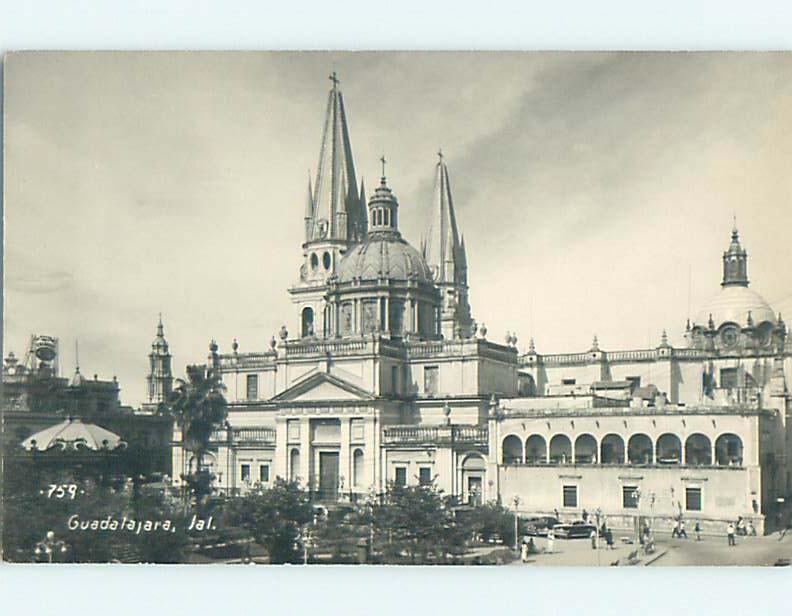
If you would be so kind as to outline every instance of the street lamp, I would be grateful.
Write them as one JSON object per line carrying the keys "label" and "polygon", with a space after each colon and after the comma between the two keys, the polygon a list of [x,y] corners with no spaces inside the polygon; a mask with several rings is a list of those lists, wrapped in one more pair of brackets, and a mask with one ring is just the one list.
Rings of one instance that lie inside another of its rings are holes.
{"label": "street lamp", "polygon": [[55,553],[65,554],[68,548],[66,543],[61,540],[56,540],[54,531],[49,530],[44,539],[36,544],[34,552],[37,558],[43,554],[47,554],[48,563],[52,563]]}
{"label": "street lamp", "polygon": [[515,538],[514,543],[515,551],[519,551],[519,528],[518,507],[520,503],[520,499],[519,495],[515,495],[513,499],[514,506],[515,510],[514,516],[515,532]]}

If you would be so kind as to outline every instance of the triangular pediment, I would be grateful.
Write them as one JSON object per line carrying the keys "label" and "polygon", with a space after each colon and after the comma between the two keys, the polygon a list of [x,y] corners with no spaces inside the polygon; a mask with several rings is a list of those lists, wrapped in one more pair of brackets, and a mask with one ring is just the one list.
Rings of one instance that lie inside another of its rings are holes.
{"label": "triangular pediment", "polygon": [[357,400],[370,400],[374,399],[370,392],[328,373],[314,373],[285,390],[273,398],[273,401],[290,401]]}

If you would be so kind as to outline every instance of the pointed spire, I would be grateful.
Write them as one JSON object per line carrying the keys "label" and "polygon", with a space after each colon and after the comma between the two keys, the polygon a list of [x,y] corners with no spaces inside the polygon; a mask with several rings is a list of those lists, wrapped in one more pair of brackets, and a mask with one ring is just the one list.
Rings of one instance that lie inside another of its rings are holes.
{"label": "pointed spire", "polygon": [[158,317],[157,333],[157,337],[163,337],[164,335],[164,328],[162,318],[162,314],[163,313],[159,312]]}
{"label": "pointed spire", "polygon": [[437,281],[451,283],[460,282],[462,251],[451,191],[448,169],[441,150],[438,154],[432,212],[429,226],[425,241],[424,256],[429,266],[436,274]]}
{"label": "pointed spire", "polygon": [[313,229],[315,222],[315,209],[310,171],[309,169],[308,176],[307,195],[305,207],[304,222],[305,220],[305,242],[313,240]]}
{"label": "pointed spire", "polygon": [[318,166],[312,194],[313,227],[310,240],[331,239],[358,241],[360,229],[365,228],[365,208],[361,208],[344,103],[337,76],[334,71],[329,77],[333,85],[329,92]]}

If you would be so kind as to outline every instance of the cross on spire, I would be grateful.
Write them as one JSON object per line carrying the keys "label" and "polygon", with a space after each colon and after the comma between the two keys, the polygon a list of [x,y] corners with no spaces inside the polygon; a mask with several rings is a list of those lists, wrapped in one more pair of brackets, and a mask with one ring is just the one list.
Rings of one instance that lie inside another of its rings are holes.
{"label": "cross on spire", "polygon": [[438,153],[437,153],[440,160],[442,161],[443,157],[443,155],[442,148],[439,148]]}
{"label": "cross on spire", "polygon": [[386,173],[385,171],[387,162],[384,154],[380,157],[380,161],[382,166],[382,179],[384,183],[384,181],[386,177]]}
{"label": "cross on spire", "polygon": [[328,78],[332,81],[333,85],[333,89],[336,89],[340,81],[337,76],[337,74],[334,70],[331,75]]}

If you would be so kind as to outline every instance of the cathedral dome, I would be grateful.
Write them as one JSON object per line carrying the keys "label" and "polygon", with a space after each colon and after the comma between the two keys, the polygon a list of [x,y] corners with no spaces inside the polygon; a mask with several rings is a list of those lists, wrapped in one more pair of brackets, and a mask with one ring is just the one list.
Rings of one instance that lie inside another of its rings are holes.
{"label": "cathedral dome", "polygon": [[754,324],[758,325],[765,321],[774,322],[775,316],[771,307],[760,295],[747,286],[724,286],[714,298],[697,314],[694,324],[706,328],[711,316],[716,330],[723,324],[729,322],[742,326],[747,324],[749,310]]}
{"label": "cathedral dome", "polygon": [[368,280],[375,280],[382,278],[405,281],[414,279],[427,284],[433,284],[432,274],[421,254],[404,240],[399,237],[384,235],[371,235],[368,240],[351,248],[340,263],[337,275],[339,283],[348,283],[355,279]]}

